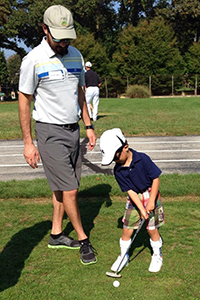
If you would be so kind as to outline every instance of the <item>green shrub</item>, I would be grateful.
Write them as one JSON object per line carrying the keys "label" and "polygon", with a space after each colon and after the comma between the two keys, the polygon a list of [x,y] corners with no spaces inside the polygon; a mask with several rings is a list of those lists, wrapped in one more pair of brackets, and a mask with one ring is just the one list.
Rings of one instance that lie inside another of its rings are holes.
{"label": "green shrub", "polygon": [[126,97],[131,98],[148,98],[152,95],[151,94],[149,90],[146,86],[140,85],[132,85],[128,87],[126,91]]}

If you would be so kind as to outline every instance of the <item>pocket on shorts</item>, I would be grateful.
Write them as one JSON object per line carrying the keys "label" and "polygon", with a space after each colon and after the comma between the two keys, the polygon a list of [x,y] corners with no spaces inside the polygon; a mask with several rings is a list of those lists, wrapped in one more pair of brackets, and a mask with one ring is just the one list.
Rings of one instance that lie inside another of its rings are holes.
{"label": "pocket on shorts", "polygon": [[37,123],[36,121],[35,128],[36,141],[45,144],[43,143],[47,143],[46,142],[49,137],[49,124],[45,123]]}

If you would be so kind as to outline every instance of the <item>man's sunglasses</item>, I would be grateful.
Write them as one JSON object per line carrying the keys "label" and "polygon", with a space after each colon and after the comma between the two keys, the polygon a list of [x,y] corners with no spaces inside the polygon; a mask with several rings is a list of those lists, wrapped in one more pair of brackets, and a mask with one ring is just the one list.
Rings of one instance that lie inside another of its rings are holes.
{"label": "man's sunglasses", "polygon": [[70,43],[71,39],[57,39],[53,37],[48,26],[46,24],[46,27],[52,38],[52,39],[55,43],[59,43],[63,41],[66,43]]}

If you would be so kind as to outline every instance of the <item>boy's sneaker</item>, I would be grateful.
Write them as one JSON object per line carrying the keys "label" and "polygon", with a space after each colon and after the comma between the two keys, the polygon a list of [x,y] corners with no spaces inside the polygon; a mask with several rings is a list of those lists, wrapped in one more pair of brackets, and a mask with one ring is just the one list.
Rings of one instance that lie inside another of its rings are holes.
{"label": "boy's sneaker", "polygon": [[48,243],[48,248],[57,249],[61,248],[74,249],[80,249],[80,245],[79,241],[72,239],[74,238],[69,237],[63,233],[57,238],[53,238],[50,234],[49,245]]}
{"label": "boy's sneaker", "polygon": [[89,241],[80,242],[80,245],[81,263],[85,265],[93,264],[97,262],[97,260],[95,256],[94,251],[96,249],[94,249]]}
{"label": "boy's sneaker", "polygon": [[[122,258],[120,254],[117,259],[113,264],[111,267],[111,270],[114,272],[118,271],[119,272],[126,266],[128,265],[129,261],[129,256],[127,253],[123,260],[122,262]],[[119,270],[118,268],[119,266]]]}
{"label": "boy's sneaker", "polygon": [[152,257],[151,262],[149,268],[149,272],[159,272],[162,266],[163,260],[163,258],[159,255],[157,255],[153,254]]}

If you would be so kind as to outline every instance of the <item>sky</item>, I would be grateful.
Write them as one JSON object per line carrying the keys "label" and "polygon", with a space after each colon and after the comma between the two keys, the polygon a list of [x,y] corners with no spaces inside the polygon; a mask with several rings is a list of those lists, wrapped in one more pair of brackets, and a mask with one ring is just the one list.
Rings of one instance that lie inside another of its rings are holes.
{"label": "sky", "polygon": [[5,58],[7,59],[11,56],[15,54],[15,52],[11,50],[6,49],[2,49],[4,52]]}
{"label": "sky", "polygon": [[[11,56],[17,53],[12,50],[2,48],[0,49],[4,51],[5,58],[7,59]],[[18,44],[20,45],[20,46],[25,48],[25,49],[28,53],[31,49],[32,48],[27,48],[27,46],[22,42]]]}

